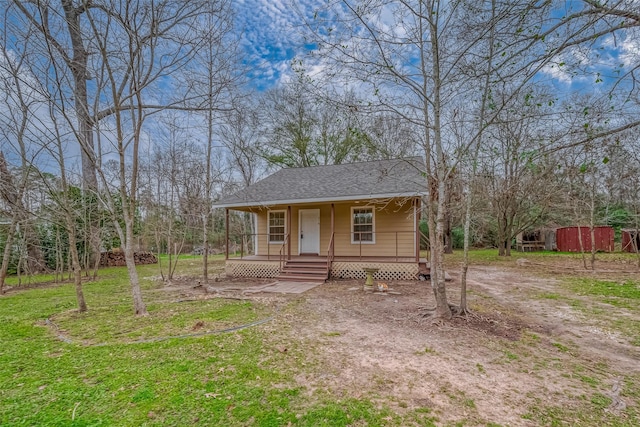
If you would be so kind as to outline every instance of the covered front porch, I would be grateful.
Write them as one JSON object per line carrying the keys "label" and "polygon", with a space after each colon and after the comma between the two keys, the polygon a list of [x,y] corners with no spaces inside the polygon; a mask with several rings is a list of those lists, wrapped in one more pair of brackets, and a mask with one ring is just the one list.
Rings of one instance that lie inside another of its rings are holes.
{"label": "covered front porch", "polygon": [[229,208],[226,212],[226,273],[231,276],[266,277],[277,277],[283,279],[302,280],[313,275],[315,280],[331,278],[360,279],[365,277],[364,269],[378,269],[375,278],[379,280],[415,280],[419,273],[428,271],[427,252],[421,255],[420,248],[426,246],[426,239],[419,230],[420,198],[401,198],[374,202],[370,201],[352,200],[321,204],[298,204],[240,208],[236,210],[252,213],[253,233],[230,233],[229,228]]}

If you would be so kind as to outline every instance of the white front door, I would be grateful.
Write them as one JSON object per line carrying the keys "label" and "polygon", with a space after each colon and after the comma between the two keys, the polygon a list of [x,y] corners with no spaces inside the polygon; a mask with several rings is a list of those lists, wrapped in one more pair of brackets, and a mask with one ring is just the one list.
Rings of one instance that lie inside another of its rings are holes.
{"label": "white front door", "polygon": [[305,209],[299,211],[299,254],[320,254],[320,209]]}

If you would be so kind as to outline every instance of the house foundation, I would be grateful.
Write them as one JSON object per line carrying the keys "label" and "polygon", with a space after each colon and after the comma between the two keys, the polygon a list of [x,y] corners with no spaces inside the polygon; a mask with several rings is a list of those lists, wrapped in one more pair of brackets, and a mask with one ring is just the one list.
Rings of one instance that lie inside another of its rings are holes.
{"label": "house foundation", "polygon": [[[330,278],[335,279],[349,279],[364,280],[366,277],[365,269],[378,269],[373,275],[374,280],[387,281],[394,281],[403,280],[407,281],[418,280],[418,274],[420,270],[420,263],[426,265],[426,259],[422,259],[419,264],[414,261],[400,262],[382,260],[378,261],[366,260],[368,261],[344,261],[336,260],[331,264],[330,273]],[[270,260],[236,259],[229,259],[226,263],[225,270],[226,276],[241,277],[274,278],[279,276],[281,265],[280,261]]]}

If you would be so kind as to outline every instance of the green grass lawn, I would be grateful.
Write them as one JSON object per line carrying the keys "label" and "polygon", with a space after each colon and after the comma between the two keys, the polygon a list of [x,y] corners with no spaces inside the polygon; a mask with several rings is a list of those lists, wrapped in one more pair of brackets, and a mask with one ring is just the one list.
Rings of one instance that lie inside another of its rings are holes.
{"label": "green grass lawn", "polygon": [[[469,252],[469,258],[471,262],[476,264],[499,263],[510,264],[514,263],[519,259],[523,258],[533,262],[551,262],[555,261],[562,262],[570,261],[575,262],[582,262],[583,255],[580,253],[560,252],[554,251],[520,252],[512,250],[510,257],[498,256],[498,249],[492,248],[490,249],[474,249]],[[632,269],[637,263],[637,255],[629,253],[616,252],[612,253],[596,253],[596,268],[601,267],[603,263],[621,263],[628,264]],[[463,250],[455,250],[453,254],[446,255],[446,260],[451,263],[461,263],[463,259]],[[591,254],[587,252],[587,263],[589,261]]]}
{"label": "green grass lawn", "polygon": [[[304,367],[306,350],[293,342],[287,343],[287,352],[282,352],[261,325],[235,332],[141,343],[135,343],[140,340],[213,331],[244,324],[272,316],[275,309],[254,302],[217,299],[193,302],[177,302],[160,289],[158,283],[143,279],[143,290],[151,316],[144,318],[134,318],[125,268],[101,269],[99,279],[83,286],[90,312],[77,314],[73,285],[65,284],[14,292],[0,298],[0,426],[34,425],[71,426],[179,426],[186,425],[263,426],[434,425],[429,414],[417,411],[401,416],[368,400],[344,399],[319,391],[312,393],[297,384],[293,377]],[[141,277],[157,276],[157,266],[140,266]],[[57,334],[70,338],[71,343],[57,339]],[[198,268],[185,262],[185,269]],[[45,323],[50,320],[60,329]]]}
{"label": "green grass lawn", "polygon": [[[301,375],[314,376],[325,369],[314,356],[316,343],[295,338],[289,329],[301,313],[294,298],[278,305],[246,300],[209,299],[193,301],[162,289],[165,285],[152,279],[159,276],[159,265],[139,266],[144,298],[148,305],[149,317],[135,318],[125,268],[100,269],[98,280],[83,285],[90,312],[78,314],[73,284],[48,284],[13,291],[0,297],[0,426],[39,425],[50,426],[172,426],[195,425],[254,426],[429,426],[442,424],[428,408],[398,410],[380,401],[394,401],[391,396],[376,396],[374,391],[363,390],[362,398],[347,398],[323,388],[312,389],[296,379]],[[542,401],[531,406],[524,417],[540,425],[634,425],[638,418],[638,407],[631,404],[626,413],[627,419],[608,415],[605,410],[611,401],[605,392],[613,375],[608,369],[580,359],[578,347],[567,341],[546,342],[531,331],[518,341],[491,341],[487,343],[499,356],[494,363],[469,362],[484,376],[497,366],[543,376],[556,370],[587,385],[593,392],[578,395],[573,406],[561,407]],[[640,346],[640,326],[627,313],[639,313],[640,283],[637,279],[598,278],[586,273],[576,276],[558,276],[558,288],[529,296],[554,303],[566,303],[588,320],[620,333],[633,345]],[[519,268],[516,259],[521,258],[558,265],[566,261],[579,264],[580,254],[536,253],[514,253],[511,258],[498,257],[496,250],[471,251],[472,264]],[[200,275],[201,257],[185,256],[180,259],[177,275]],[[640,400],[640,382],[635,374],[624,377],[624,397],[630,402]],[[456,407],[473,414],[477,404],[466,395],[451,391]],[[633,264],[634,257],[621,254],[597,254],[600,262]],[[223,256],[211,257],[211,276],[222,270]],[[447,256],[447,269],[461,261],[462,251]],[[268,322],[229,333],[220,331],[262,321]],[[31,284],[38,280],[51,281],[53,277],[30,278]],[[426,346],[429,357],[440,357]],[[16,278],[9,278],[9,285],[16,286]]]}

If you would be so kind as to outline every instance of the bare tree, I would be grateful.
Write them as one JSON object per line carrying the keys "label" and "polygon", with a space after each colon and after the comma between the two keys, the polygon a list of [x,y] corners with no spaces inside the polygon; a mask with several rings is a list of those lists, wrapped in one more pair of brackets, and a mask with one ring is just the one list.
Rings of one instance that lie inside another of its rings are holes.
{"label": "bare tree", "polygon": [[[70,197],[64,153],[64,138],[61,134],[54,110],[56,92],[50,95],[46,89],[50,80],[59,83],[58,74],[45,75],[38,79],[34,78],[34,64],[29,62],[30,38],[25,38],[21,49],[14,49],[11,55],[3,47],[2,56],[4,69],[11,78],[11,90],[4,91],[8,98],[12,98],[14,105],[9,106],[3,130],[14,129],[13,138],[19,147],[20,157],[22,163],[20,185],[16,186],[6,166],[4,156],[0,152],[0,173],[2,177],[4,197],[14,209],[15,214],[12,228],[21,225],[27,237],[34,233],[32,222],[33,212],[28,212],[27,206],[22,200],[28,187],[26,181],[36,181],[41,183],[48,196],[47,204],[55,205],[63,214],[63,221],[69,241],[70,264],[73,272],[78,308],[80,312],[88,311],[84,297],[81,278],[81,268],[77,245],[77,213],[73,212],[74,204]],[[47,153],[49,157],[58,161],[60,180],[52,184],[37,168],[37,157],[28,158],[27,154],[29,150]],[[9,233],[0,278],[4,282],[13,233]],[[33,244],[27,240],[27,250]],[[42,107],[49,105],[48,112]],[[38,257],[42,258],[40,248]],[[43,203],[38,208],[41,212]],[[49,221],[56,220],[49,217]]]}
{"label": "bare tree", "polygon": [[197,56],[197,62],[201,64],[202,72],[197,79],[197,90],[204,93],[203,101],[200,107],[204,108],[206,126],[205,149],[205,193],[201,211],[202,217],[203,273],[203,282],[208,283],[208,260],[210,249],[209,237],[210,233],[212,212],[214,176],[213,172],[216,137],[215,131],[219,120],[218,114],[230,110],[233,90],[237,82],[239,74],[234,72],[237,45],[237,41],[228,37],[232,27],[232,20],[230,14],[230,2],[226,0],[210,3],[207,19],[202,22],[202,27],[204,43]]}
{"label": "bare tree", "polygon": [[260,154],[260,146],[263,141],[262,130],[259,117],[256,106],[247,102],[236,106],[233,111],[226,115],[220,128],[220,141],[227,150],[228,162],[229,167],[240,174],[241,185],[245,187],[255,182],[259,177],[264,165],[263,157]]}
{"label": "bare tree", "polygon": [[[91,31],[92,41],[98,54],[93,65],[100,97],[108,101],[96,115],[99,120],[103,150],[106,143],[117,156],[119,168],[117,183],[118,204],[111,198],[104,199],[114,216],[114,224],[123,246],[133,295],[135,314],[147,315],[146,306],[143,301],[134,258],[134,225],[137,208],[137,187],[140,145],[148,142],[152,136],[145,131],[144,124],[150,113],[147,98],[151,97],[154,86],[173,73],[183,70],[201,46],[202,39],[194,29],[198,21],[207,15],[207,2],[177,2],[171,1],[149,2],[121,2],[113,1],[98,7],[86,9],[87,21]],[[111,184],[99,167],[98,172],[106,188],[111,188]],[[124,227],[120,226],[119,218],[123,219]]]}
{"label": "bare tree", "polygon": [[[608,167],[609,160],[605,153],[607,148],[606,141],[602,141],[597,144],[590,144],[565,152],[563,173],[566,183],[566,199],[571,206],[569,210],[572,218],[578,229],[578,240],[584,268],[595,269],[595,265],[597,248],[595,236],[595,227],[602,219],[599,214],[602,210],[605,198],[604,179],[605,171]],[[585,241],[582,230],[588,229],[589,239]],[[589,266],[587,262],[587,252],[590,253]],[[587,245],[590,249],[586,251]]]}
{"label": "bare tree", "polygon": [[[449,127],[455,114],[456,98],[465,97],[468,106],[475,108],[480,101],[461,70],[479,61],[487,62],[480,48],[498,18],[503,18],[509,10],[504,4],[495,12],[484,3],[421,1],[402,1],[395,3],[374,3],[343,0],[329,20],[315,19],[310,25],[319,29],[316,33],[321,39],[320,46],[336,59],[341,69],[348,73],[342,74],[336,68],[332,77],[343,75],[347,78],[358,77],[363,84],[363,90],[369,89],[380,109],[392,112],[419,128],[419,144],[425,155],[425,171],[429,193],[427,208],[431,247],[431,282],[436,301],[435,317],[449,318],[453,315],[447,299],[444,272],[444,237],[446,225],[447,183],[450,176],[479,133],[479,129],[469,136],[468,141],[452,157],[449,152],[453,144],[450,138]],[[476,23],[478,31],[470,34],[463,23],[472,18]]]}
{"label": "bare tree", "polygon": [[363,131],[358,112],[360,103],[353,92],[337,93],[333,92],[330,87],[319,88],[312,83],[308,76],[298,71],[295,78],[268,92],[264,98],[263,115],[268,134],[262,154],[269,163],[281,167],[304,167],[318,165],[336,164],[357,161],[366,156],[366,136]]}
{"label": "bare tree", "polygon": [[[1,267],[0,268],[0,294],[4,293],[4,287],[9,265],[13,242],[14,237],[16,232],[19,219],[19,211],[16,209],[12,209],[10,223],[5,240]],[[15,191],[11,190],[13,180],[9,172],[3,153],[0,150],[0,177],[2,177],[2,185],[0,190],[6,203],[10,204],[11,200],[15,200]]]}
{"label": "bare tree", "polygon": [[[225,183],[224,191],[235,191],[239,188],[243,188],[252,184],[258,179],[265,168],[265,162],[261,152],[261,145],[264,141],[263,131],[264,127],[260,125],[258,110],[258,104],[247,100],[239,101],[234,110],[228,114],[220,128],[220,134],[221,142],[227,150],[226,164],[229,171],[229,176]],[[230,215],[230,229],[234,229],[237,225],[235,219],[239,219],[239,229],[237,234],[243,236],[243,246],[249,253],[255,241],[252,237],[257,233],[253,214],[246,212]],[[217,178],[222,180],[221,176]]]}
{"label": "bare tree", "polygon": [[[427,206],[432,248],[432,285],[436,299],[436,317],[451,317],[444,280],[444,253],[443,238],[446,226],[447,180],[485,130],[530,80],[548,67],[561,64],[560,55],[570,49],[621,29],[636,25],[635,15],[626,4],[624,10],[586,1],[559,18],[552,2],[540,3],[526,0],[514,2],[423,1],[375,2],[342,0],[313,15],[308,21],[318,40],[320,54],[336,60],[337,67],[331,68],[331,62],[325,63],[331,80],[344,79],[345,84],[357,77],[361,82],[363,91],[369,90],[379,108],[392,111],[420,128],[430,198]],[[455,122],[456,109],[462,102],[475,111],[481,110],[483,91],[473,84],[473,79],[484,76],[489,69],[491,90],[497,89],[507,96],[490,106],[492,114],[468,136],[466,144],[453,150],[451,123]],[[486,46],[483,42],[489,38],[495,40],[492,67],[478,65],[487,63]],[[610,23],[605,16],[625,16],[630,19],[623,25]],[[467,21],[474,22],[476,31],[468,31]],[[468,69],[478,70],[480,74],[468,77]],[[609,131],[618,133],[624,125]]]}
{"label": "bare tree", "polygon": [[31,87],[24,81],[25,63],[30,43],[29,38],[22,39],[12,52],[7,51],[7,39],[9,35],[5,24],[0,45],[0,84],[2,96],[0,107],[0,119],[4,150],[16,147],[14,153],[19,162],[17,176],[10,170],[4,152],[0,150],[0,200],[4,202],[11,217],[0,269],[0,293],[2,293],[10,259],[13,242],[19,230],[23,234],[26,248],[26,270],[31,273],[41,272],[46,269],[35,231],[33,216],[25,202],[25,197],[28,190],[29,183],[34,177],[33,163],[36,156],[29,147],[33,135],[31,127],[34,125],[32,115],[36,100],[31,94]]}
{"label": "bare tree", "polygon": [[[60,188],[58,192],[56,188],[50,189],[50,193],[61,211],[69,242],[70,263],[73,274],[74,283],[79,312],[86,312],[88,308],[84,296],[82,284],[82,268],[77,246],[77,241],[76,220],[79,214],[73,211],[74,205],[69,183],[68,184],[63,138],[59,130],[60,126],[53,126],[52,133],[54,143],[57,150],[56,157],[58,162],[59,168]],[[51,109],[51,117],[53,122],[56,123],[55,112]]]}
{"label": "bare tree", "polygon": [[[75,121],[75,135],[79,144],[82,165],[83,187],[88,192],[97,193],[98,185],[95,168],[96,161],[94,143],[94,117],[92,117],[89,102],[87,81],[92,77],[88,65],[89,53],[87,49],[87,36],[81,25],[81,19],[90,3],[82,1],[76,4],[73,0],[60,0],[59,7],[63,14],[59,13],[51,3],[38,1],[31,4],[15,0],[13,2],[26,19],[29,27],[39,32],[43,39],[47,50],[58,59],[56,66],[64,65],[65,71],[71,72],[72,78],[66,81],[73,96]],[[100,243],[100,236],[98,218],[94,218],[89,224],[89,239],[91,246],[91,263],[94,269],[94,278],[99,263]],[[89,202],[85,207],[85,214],[88,218],[95,209],[95,197],[88,197],[84,199]]]}
{"label": "bare tree", "polygon": [[172,282],[187,235],[195,231],[200,221],[195,211],[201,205],[204,192],[201,177],[204,173],[202,148],[189,141],[187,130],[180,124],[183,117],[167,114],[159,122],[163,123],[162,132],[158,132],[155,143],[145,158],[141,159],[140,202],[145,210],[145,226],[155,243],[156,252],[167,254],[168,265],[166,272],[160,257],[160,273],[163,279]]}
{"label": "bare tree", "polygon": [[534,226],[549,212],[558,193],[558,183],[553,175],[558,166],[552,156],[540,157],[533,155],[543,149],[551,134],[549,130],[554,128],[545,118],[551,116],[544,106],[550,109],[548,98],[541,94],[534,96],[526,92],[523,99],[519,97],[514,100],[514,106],[504,111],[487,133],[487,139],[481,148],[482,162],[480,179],[485,190],[484,195],[489,203],[495,220],[496,234],[496,244],[501,256],[510,256],[512,241],[517,234]]}

